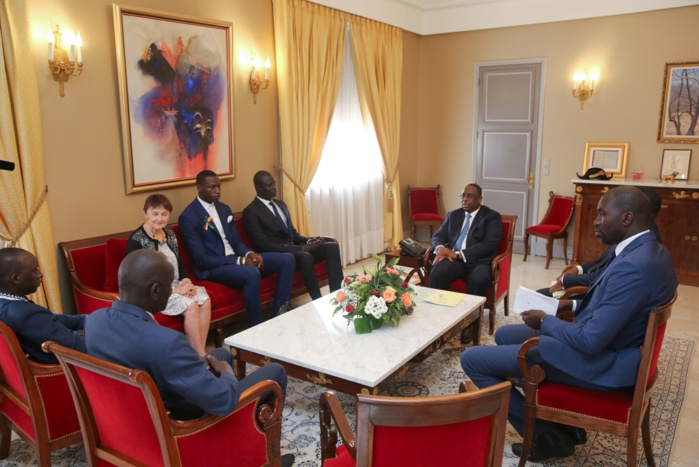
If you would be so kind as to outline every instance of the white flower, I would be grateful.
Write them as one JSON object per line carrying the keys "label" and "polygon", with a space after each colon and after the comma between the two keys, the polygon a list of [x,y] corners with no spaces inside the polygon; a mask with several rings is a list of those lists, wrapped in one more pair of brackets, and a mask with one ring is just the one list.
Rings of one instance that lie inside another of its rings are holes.
{"label": "white flower", "polygon": [[387,312],[388,308],[384,298],[378,297],[371,295],[369,298],[365,306],[365,312],[373,316],[378,319],[385,313]]}

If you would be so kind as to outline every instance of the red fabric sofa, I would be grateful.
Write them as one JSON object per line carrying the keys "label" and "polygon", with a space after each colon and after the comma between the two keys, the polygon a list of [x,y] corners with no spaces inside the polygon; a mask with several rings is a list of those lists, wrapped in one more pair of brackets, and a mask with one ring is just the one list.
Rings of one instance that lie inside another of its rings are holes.
{"label": "red fabric sofa", "polygon": [[[73,296],[76,312],[80,314],[88,314],[98,309],[111,306],[112,301],[118,298],[117,277],[118,268],[126,253],[126,243],[132,231],[124,232],[85,239],[59,243],[59,247],[63,253]],[[216,329],[215,340],[216,346],[222,346],[224,325],[245,318],[245,307],[241,290],[231,288],[209,281],[200,281],[195,277],[192,262],[180,238],[178,226],[171,226],[178,237],[180,257],[184,264],[193,283],[205,287],[212,301],[212,315],[210,329]],[[260,289],[261,301],[263,305],[273,302],[276,274],[262,280]],[[184,329],[182,316],[168,316],[158,313],[155,318],[160,324],[182,332]],[[243,242],[250,248],[255,248],[245,230],[239,213],[236,213],[234,222]],[[297,271],[294,277],[291,295],[296,296],[307,292],[300,275]],[[321,286],[327,285],[327,275],[325,261],[316,264],[316,273]],[[328,236],[327,240],[336,241]]]}

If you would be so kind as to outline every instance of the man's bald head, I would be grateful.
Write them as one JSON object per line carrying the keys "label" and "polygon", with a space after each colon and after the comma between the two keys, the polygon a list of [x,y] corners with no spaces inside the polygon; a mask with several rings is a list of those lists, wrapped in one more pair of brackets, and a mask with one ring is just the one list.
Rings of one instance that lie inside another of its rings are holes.
{"label": "man's bald head", "polygon": [[638,188],[631,186],[619,186],[609,191],[603,196],[598,205],[598,215],[595,221],[595,230],[604,244],[616,244],[649,228],[651,205],[647,196]]}
{"label": "man's bald head", "polygon": [[0,250],[0,291],[15,295],[24,296],[35,292],[40,285],[43,276],[40,272],[37,259],[32,253],[20,248],[5,248]]}
{"label": "man's bald head", "polygon": [[163,254],[154,250],[142,249],[129,253],[122,262],[118,271],[118,280],[120,295],[120,300],[140,307],[155,314],[163,310],[172,291],[172,284],[174,277],[174,269]]}

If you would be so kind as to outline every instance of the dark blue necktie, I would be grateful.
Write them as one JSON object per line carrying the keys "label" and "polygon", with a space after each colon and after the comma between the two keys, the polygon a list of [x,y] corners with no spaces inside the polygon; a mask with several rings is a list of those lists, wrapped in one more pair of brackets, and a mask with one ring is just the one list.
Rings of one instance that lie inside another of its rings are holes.
{"label": "dark blue necktie", "polygon": [[470,213],[466,213],[466,219],[464,225],[458,238],[453,248],[455,252],[456,251],[461,250],[461,246],[463,242],[467,235],[470,225],[470,220],[471,216]]}
{"label": "dark blue necktie", "polygon": [[288,230],[288,225],[284,221],[281,216],[275,204],[271,201],[270,200],[269,204],[272,208],[274,212],[275,216],[279,222],[284,228],[286,230]]}

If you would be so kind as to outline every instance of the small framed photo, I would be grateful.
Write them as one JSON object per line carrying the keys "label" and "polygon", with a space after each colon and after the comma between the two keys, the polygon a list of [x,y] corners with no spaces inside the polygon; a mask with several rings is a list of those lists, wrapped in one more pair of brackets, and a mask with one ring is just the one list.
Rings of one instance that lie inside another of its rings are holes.
{"label": "small framed photo", "polygon": [[674,175],[674,180],[688,180],[691,155],[691,150],[687,149],[664,149],[663,154],[660,176],[661,179],[668,175]]}
{"label": "small framed photo", "polygon": [[665,75],[663,83],[663,95],[658,136],[658,142],[691,143],[699,143],[696,118],[697,106],[696,96],[699,92],[699,61],[685,62],[665,63]]}
{"label": "small framed photo", "polygon": [[583,173],[592,167],[597,167],[602,169],[608,174],[616,178],[621,178],[625,177],[626,171],[628,152],[628,143],[601,143],[593,142],[591,143],[586,143],[585,155]]}

